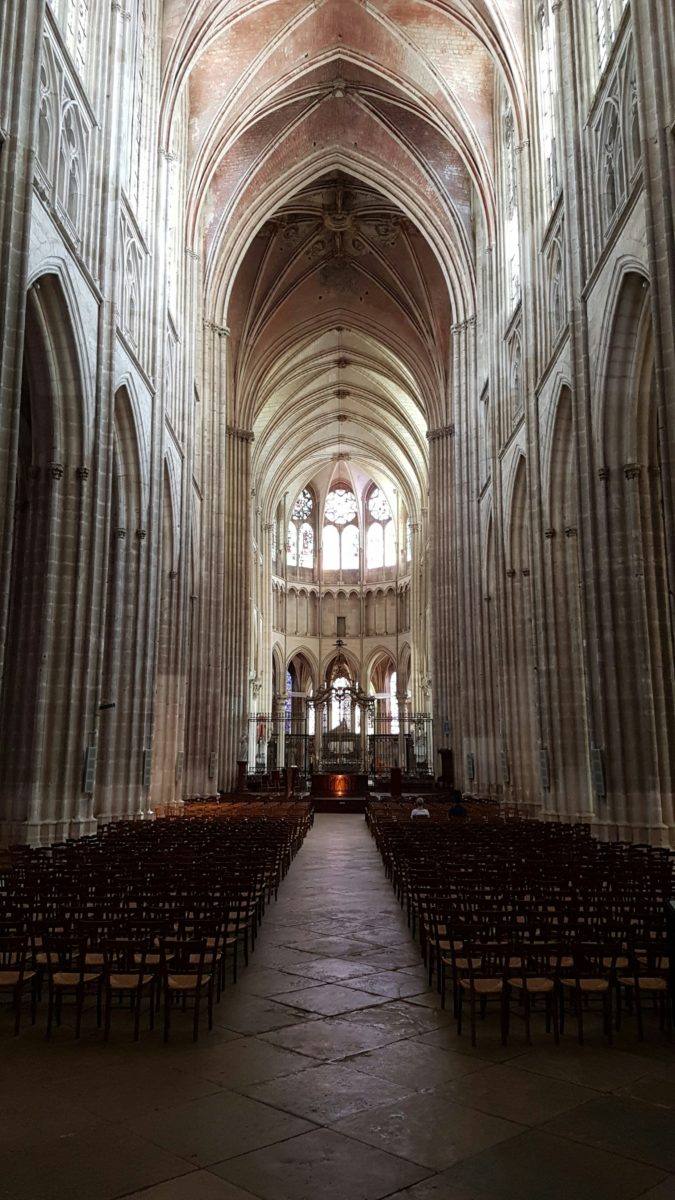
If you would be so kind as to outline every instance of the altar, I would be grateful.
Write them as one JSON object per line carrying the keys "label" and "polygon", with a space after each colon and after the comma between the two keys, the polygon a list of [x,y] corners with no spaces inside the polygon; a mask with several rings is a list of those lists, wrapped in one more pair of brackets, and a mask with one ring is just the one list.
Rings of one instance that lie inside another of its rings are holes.
{"label": "altar", "polygon": [[311,800],[316,812],[363,812],[368,794],[368,775],[359,773],[321,772],[312,774],[311,781]]}

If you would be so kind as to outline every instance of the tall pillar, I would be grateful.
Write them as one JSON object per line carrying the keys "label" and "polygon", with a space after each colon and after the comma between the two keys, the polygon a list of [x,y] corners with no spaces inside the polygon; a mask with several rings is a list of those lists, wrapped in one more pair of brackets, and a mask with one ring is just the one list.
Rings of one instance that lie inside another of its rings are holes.
{"label": "tall pillar", "polygon": [[250,468],[252,432],[228,424],[227,433],[224,527],[224,572],[221,583],[223,594],[223,697],[220,745],[222,786],[230,791],[236,783],[236,764],[240,737],[246,727],[248,712],[248,669],[250,610]]}
{"label": "tall pillar", "polygon": [[460,736],[459,711],[461,700],[458,675],[456,574],[454,556],[454,455],[454,424],[427,431],[429,450],[429,502],[430,524],[431,595],[432,660],[434,664],[434,743],[436,748],[454,746],[456,738]]}

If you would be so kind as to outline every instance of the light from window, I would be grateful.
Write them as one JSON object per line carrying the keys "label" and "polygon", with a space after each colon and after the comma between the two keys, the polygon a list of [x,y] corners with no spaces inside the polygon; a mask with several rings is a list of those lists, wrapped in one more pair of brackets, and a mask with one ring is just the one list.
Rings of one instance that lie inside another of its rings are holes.
{"label": "light from window", "polygon": [[300,522],[307,520],[313,509],[313,498],[311,493],[308,489],[304,489],[296,501],[292,513],[293,520]]}
{"label": "light from window", "polygon": [[557,68],[555,36],[555,24],[551,0],[546,0],[541,4],[538,15],[539,84],[540,88],[542,145],[549,205],[553,204],[557,196],[559,188],[557,156],[556,121]]}
{"label": "light from window", "polygon": [[291,522],[288,527],[287,540],[287,564],[290,566],[297,566],[297,550],[298,534],[297,527]]}
{"label": "light from window", "polygon": [[334,570],[336,571],[340,569],[340,533],[335,525],[326,525],[323,531],[323,564],[325,570]]}
{"label": "light from window", "polygon": [[611,48],[614,41],[622,13],[627,4],[627,0],[595,0],[595,23],[596,45],[598,67],[602,71],[608,59]]}
{"label": "light from window", "polygon": [[502,136],[504,163],[505,210],[504,233],[504,241],[509,299],[512,308],[516,306],[520,296],[520,261],[519,238],[517,169],[514,115],[510,104],[507,99],[504,107]]}
{"label": "light from window", "polygon": [[335,729],[344,722],[345,726],[349,727],[351,712],[351,701],[349,692],[347,690],[351,686],[350,681],[347,677],[341,676],[335,679],[333,683],[334,690],[343,692],[342,696],[333,695],[331,702],[331,730]]}
{"label": "light from window", "polygon": [[342,566],[342,570],[351,570],[358,569],[359,563],[359,534],[358,527],[352,524],[345,527],[343,531],[341,540]]}
{"label": "light from window", "polygon": [[314,534],[311,526],[306,522],[300,527],[299,534],[299,550],[298,559],[300,567],[310,568],[313,566],[314,554]]}
{"label": "light from window", "polygon": [[392,515],[389,504],[383,492],[378,487],[371,492],[368,502],[368,508],[370,513],[374,520],[384,522],[390,519]]}
{"label": "light from window", "polygon": [[358,510],[356,498],[353,492],[343,488],[339,488],[330,492],[326,500],[325,513],[326,521],[339,526],[346,524],[354,519]]}
{"label": "light from window", "polygon": [[391,734],[398,734],[400,729],[399,718],[399,709],[397,693],[397,672],[393,671],[390,677],[389,696],[389,703],[391,719]]}
{"label": "light from window", "polygon": [[378,521],[369,526],[367,534],[367,565],[369,569],[375,569],[382,566],[384,562],[384,530],[382,525]]}

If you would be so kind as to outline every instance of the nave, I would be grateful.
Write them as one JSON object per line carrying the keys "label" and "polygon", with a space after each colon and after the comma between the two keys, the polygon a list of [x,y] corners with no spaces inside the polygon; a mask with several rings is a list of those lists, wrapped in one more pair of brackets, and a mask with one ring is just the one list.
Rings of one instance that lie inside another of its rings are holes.
{"label": "nave", "polygon": [[556,1200],[671,1200],[675,1193],[675,1151],[672,1134],[675,1099],[675,1052],[655,1036],[640,1044],[627,1029],[613,1048],[605,1047],[597,1022],[589,1026],[586,1046],[577,1047],[572,1029],[559,1048],[535,1031],[530,1049],[518,1024],[503,1048],[489,1017],[473,1051],[467,1034],[458,1039],[451,1012],[440,1012],[437,991],[427,988],[425,969],[362,817],[319,815],[266,914],[251,963],[216,1006],[214,1029],[192,1044],[190,1020],[177,1017],[168,1046],[145,1029],[134,1045],[127,1020],[116,1021],[107,1047],[87,1012],[81,1042],[74,1042],[68,1016],[48,1045],[42,1028],[25,1023],[18,1039],[12,1039],[12,1021],[3,1008],[0,1061],[4,1116],[0,1136],[0,1197],[4,1200],[34,1200],[48,1183],[51,1200],[282,1200],[514,1200],[523,1196]]}

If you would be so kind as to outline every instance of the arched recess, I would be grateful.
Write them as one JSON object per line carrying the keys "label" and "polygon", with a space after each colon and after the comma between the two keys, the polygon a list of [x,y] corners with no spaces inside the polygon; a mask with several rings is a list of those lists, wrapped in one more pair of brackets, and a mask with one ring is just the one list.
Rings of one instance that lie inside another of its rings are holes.
{"label": "arched recess", "polygon": [[547,578],[551,669],[549,679],[552,720],[551,808],[557,816],[574,820],[586,818],[592,813],[589,767],[578,541],[577,474],[572,399],[570,388],[563,384],[558,396],[549,455],[548,509],[549,523],[546,532],[546,568]]}
{"label": "arched recess", "polygon": [[178,758],[179,707],[180,703],[178,618],[179,594],[177,561],[178,557],[178,539],[169,466],[165,460],[163,476],[161,578],[154,715],[152,805],[170,803],[175,797],[176,786],[180,779],[182,764]]}
{"label": "arched recess", "polygon": [[527,474],[525,456],[521,455],[514,474],[507,542],[507,577],[506,584],[507,638],[506,657],[507,689],[509,696],[510,753],[512,758],[511,781],[519,799],[530,805],[535,804],[536,790],[534,716],[532,686],[532,616],[530,576],[529,525],[527,495]]}
{"label": "arched recess", "polygon": [[625,836],[654,836],[659,827],[673,827],[673,761],[675,741],[673,627],[669,599],[660,442],[655,395],[650,291],[646,278],[637,271],[627,270],[621,281],[609,326],[598,429],[598,446],[605,483],[600,572],[608,583],[601,596],[601,633],[606,674],[602,682],[606,703],[605,764],[612,819]]}
{"label": "arched recess", "polygon": [[502,676],[499,652],[500,647],[496,574],[494,519],[491,505],[485,528],[482,567],[483,584],[482,593],[484,611],[483,618],[485,688],[485,706],[483,743],[479,750],[481,757],[479,766],[490,786],[506,783],[506,762],[500,757],[503,748],[504,731],[500,703]]}
{"label": "arched recess", "polygon": [[13,548],[9,585],[8,636],[0,706],[3,751],[0,755],[0,812],[8,835],[45,841],[87,828],[88,814],[83,805],[83,751],[94,722],[93,695],[87,685],[96,651],[88,632],[84,607],[86,592],[79,584],[89,552],[88,468],[83,464],[85,387],[76,331],[64,288],[56,272],[38,278],[28,292],[13,530]]}
{"label": "arched recess", "polygon": [[133,814],[140,802],[142,775],[143,733],[139,695],[142,684],[139,640],[139,587],[145,531],[142,527],[141,513],[142,493],[139,449],[131,399],[125,386],[115,393],[113,431],[113,464],[110,514],[103,666],[101,688],[102,699],[115,705],[101,714],[95,797],[96,818],[103,822]]}

